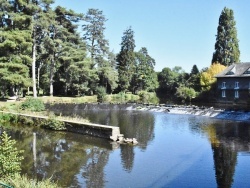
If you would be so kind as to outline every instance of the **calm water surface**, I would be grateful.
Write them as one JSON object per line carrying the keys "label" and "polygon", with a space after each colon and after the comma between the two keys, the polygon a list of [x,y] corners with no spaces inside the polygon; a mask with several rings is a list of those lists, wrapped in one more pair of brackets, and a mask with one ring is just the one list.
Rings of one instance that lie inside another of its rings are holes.
{"label": "calm water surface", "polygon": [[[57,180],[59,185],[66,187],[139,187],[242,187],[250,187],[250,123],[237,122],[187,115],[175,115],[166,113],[118,110],[114,111],[110,110],[91,110],[83,112],[77,114],[86,117],[92,122],[117,126],[120,126],[121,132],[127,137],[135,137],[139,142],[137,146],[123,145],[116,145],[107,140],[101,139],[70,133],[60,132],[56,132],[34,128],[16,127],[6,127],[1,130],[5,129],[12,137],[18,141],[18,148],[25,150],[24,155],[25,158],[22,165],[23,173],[27,174],[31,177],[40,179],[52,177],[52,179]],[[35,137],[33,133],[37,133]]]}

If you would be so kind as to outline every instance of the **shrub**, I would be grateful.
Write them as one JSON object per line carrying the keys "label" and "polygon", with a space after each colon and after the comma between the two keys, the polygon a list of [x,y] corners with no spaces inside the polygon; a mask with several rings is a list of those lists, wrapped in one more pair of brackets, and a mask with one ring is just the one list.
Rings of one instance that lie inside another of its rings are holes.
{"label": "shrub", "polygon": [[18,123],[24,124],[30,126],[35,124],[34,120],[30,117],[23,116],[19,116],[18,119]]}
{"label": "shrub", "polygon": [[104,101],[106,94],[106,88],[104,87],[97,87],[96,94],[97,92],[97,102],[104,102]]}
{"label": "shrub", "polygon": [[45,110],[45,106],[41,99],[35,98],[31,98],[33,97],[26,99],[23,103],[22,101],[21,107],[23,110],[36,111],[36,112]]}
{"label": "shrub", "polygon": [[115,95],[115,101],[118,102],[122,103],[125,102],[125,95],[127,95],[123,92],[119,92],[119,93]]}
{"label": "shrub", "polygon": [[0,122],[9,122],[11,118],[11,114],[5,113],[0,113]]}
{"label": "shrub", "polygon": [[39,181],[32,179],[28,179],[27,176],[22,176],[18,174],[16,174],[12,177],[7,177],[3,180],[5,184],[9,184],[7,185],[17,188],[35,188],[33,187],[40,188],[58,188],[59,186],[55,183],[51,182],[50,178],[45,180]]}
{"label": "shrub", "polygon": [[41,127],[44,128],[55,130],[66,130],[66,128],[64,122],[57,120],[54,118],[50,118],[48,119],[47,119],[41,122]]}
{"label": "shrub", "polygon": [[155,92],[140,91],[138,94],[139,94],[140,100],[142,103],[149,103],[158,104],[159,102],[159,101],[158,97],[157,97]]}
{"label": "shrub", "polygon": [[15,140],[11,140],[11,136],[10,138],[5,131],[4,131],[0,137],[1,142],[0,143],[0,177],[3,177],[12,176],[16,173],[19,173],[21,170],[21,160],[24,158],[21,156],[19,155],[24,151],[18,151],[16,147],[13,145],[17,144]]}

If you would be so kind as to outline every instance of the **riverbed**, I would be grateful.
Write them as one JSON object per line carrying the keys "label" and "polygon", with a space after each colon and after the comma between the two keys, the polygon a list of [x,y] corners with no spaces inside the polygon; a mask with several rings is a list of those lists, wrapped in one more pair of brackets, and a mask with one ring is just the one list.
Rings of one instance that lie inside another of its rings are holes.
{"label": "riverbed", "polygon": [[[32,127],[14,127],[10,126],[4,128],[12,137],[18,141],[18,148],[24,150],[24,160],[22,164],[22,173],[28,175],[29,177],[41,179],[50,177],[64,187],[185,187],[249,187],[250,171],[250,124],[247,122],[218,119],[204,116],[200,116],[179,114],[171,114],[163,112],[128,110],[117,109],[113,110],[101,109],[88,109],[86,110],[77,110],[79,116],[89,119],[91,122],[115,126],[119,126],[122,133],[127,137],[137,139],[139,144],[135,146],[131,145],[120,145],[111,141],[77,134],[62,132],[49,131]],[[69,114],[73,111],[64,111],[65,114]]]}

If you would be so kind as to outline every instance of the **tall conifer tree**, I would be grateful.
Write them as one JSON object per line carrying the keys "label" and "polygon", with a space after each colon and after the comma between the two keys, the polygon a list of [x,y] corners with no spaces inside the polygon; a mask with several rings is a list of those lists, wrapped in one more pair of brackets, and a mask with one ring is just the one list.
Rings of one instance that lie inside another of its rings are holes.
{"label": "tall conifer tree", "polygon": [[31,85],[31,80],[29,76],[29,69],[31,66],[32,59],[31,58],[32,45],[31,30],[30,31],[31,23],[31,18],[25,11],[26,7],[29,6],[27,2],[15,0],[11,1],[7,0],[0,0],[0,13],[1,17],[0,22],[0,85],[3,96],[9,89],[9,95],[17,95],[21,89],[27,87]]}
{"label": "tall conifer tree", "polygon": [[119,77],[119,86],[121,91],[125,91],[128,90],[133,74],[135,67],[135,55],[134,51],[135,47],[134,32],[130,26],[128,29],[124,31],[121,44],[121,49],[118,55],[117,56],[117,62],[118,62],[117,66]]}
{"label": "tall conifer tree", "polygon": [[234,19],[234,11],[225,7],[222,12],[219,19],[219,25],[218,25],[216,38],[215,49],[212,60],[212,64],[216,62],[218,62],[224,66],[228,66],[234,63],[239,63],[240,53],[237,35],[236,23]]}

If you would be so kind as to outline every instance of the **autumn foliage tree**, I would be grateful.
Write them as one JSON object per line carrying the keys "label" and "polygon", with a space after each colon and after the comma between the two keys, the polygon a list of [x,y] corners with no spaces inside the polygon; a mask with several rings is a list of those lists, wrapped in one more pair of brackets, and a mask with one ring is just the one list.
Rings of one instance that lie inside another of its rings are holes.
{"label": "autumn foliage tree", "polygon": [[226,67],[217,62],[217,63],[212,64],[207,70],[201,73],[200,84],[201,82],[202,89],[203,91],[207,91],[211,89],[212,83],[213,85],[216,81],[215,75],[224,70]]}

